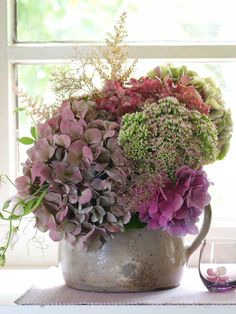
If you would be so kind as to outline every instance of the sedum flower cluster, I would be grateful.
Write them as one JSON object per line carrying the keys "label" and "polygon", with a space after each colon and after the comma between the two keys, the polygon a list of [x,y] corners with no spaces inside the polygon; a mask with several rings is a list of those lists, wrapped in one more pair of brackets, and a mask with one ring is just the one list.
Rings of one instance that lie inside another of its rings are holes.
{"label": "sedum flower cluster", "polygon": [[185,104],[180,103],[176,98],[172,97],[162,98],[157,103],[145,104],[143,111],[125,115],[122,121],[121,128],[119,135],[119,142],[128,157],[139,162],[141,165],[152,162],[155,166],[157,172],[166,173],[169,177],[174,179],[176,169],[182,165],[186,165],[192,168],[196,169],[202,165],[210,163],[215,161],[218,154],[217,147],[217,133],[216,128],[209,117],[195,110],[190,110],[186,108]]}

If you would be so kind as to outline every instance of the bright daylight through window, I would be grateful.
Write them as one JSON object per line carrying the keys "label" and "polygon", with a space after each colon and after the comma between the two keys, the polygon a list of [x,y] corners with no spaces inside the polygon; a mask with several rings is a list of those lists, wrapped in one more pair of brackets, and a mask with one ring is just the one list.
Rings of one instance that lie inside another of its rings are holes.
{"label": "bright daylight through window", "polygon": [[[55,100],[55,96],[50,86],[50,74],[56,65],[69,62],[74,56],[76,49],[86,54],[92,48],[103,44],[105,35],[113,26],[121,12],[127,11],[127,29],[128,33],[127,42],[130,60],[139,57],[134,76],[145,75],[149,70],[161,65],[168,63],[178,66],[184,64],[190,69],[198,72],[201,77],[212,77],[221,89],[227,108],[231,109],[233,121],[236,121],[236,107],[234,103],[236,96],[234,80],[236,71],[236,33],[231,30],[236,29],[235,8],[235,0],[216,1],[174,0],[165,1],[157,0],[115,0],[111,1],[103,0],[88,0],[84,1],[76,0],[24,0],[8,1],[0,0],[0,97],[1,101],[0,114],[0,136],[5,148],[1,150],[0,161],[0,173],[7,173],[13,180],[21,170],[21,164],[26,158],[26,146],[15,144],[17,137],[28,136],[31,122],[22,111],[17,115],[13,115],[13,107],[22,105],[11,90],[16,84],[32,97],[38,96],[43,97],[45,103],[51,103]],[[230,229],[232,221],[236,222],[236,212],[234,203],[234,176],[236,172],[236,136],[234,131],[231,141],[230,151],[224,160],[205,167],[209,178],[214,184],[210,189],[212,199],[213,217],[213,227],[221,226]],[[29,249],[31,253],[27,262],[23,261],[18,263],[38,264],[38,255],[43,255],[42,250],[32,248],[32,242]],[[14,264],[15,256],[25,249],[25,243],[16,244],[16,251],[10,253],[9,264]],[[55,263],[56,257],[56,247],[44,258],[45,264]],[[1,203],[11,191],[6,187],[0,194]],[[36,247],[46,245],[43,241],[39,243],[35,242]],[[28,234],[34,232],[29,227]],[[26,242],[33,236],[28,235]]]}

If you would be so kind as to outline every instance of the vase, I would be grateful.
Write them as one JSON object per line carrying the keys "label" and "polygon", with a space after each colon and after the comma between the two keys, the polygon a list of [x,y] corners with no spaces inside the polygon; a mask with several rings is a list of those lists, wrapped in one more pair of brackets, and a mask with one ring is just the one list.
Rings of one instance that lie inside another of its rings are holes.
{"label": "vase", "polygon": [[85,251],[81,250],[77,245],[72,245],[64,240],[60,243],[59,257],[60,265],[66,285],[71,288],[89,291],[118,292],[133,292],[150,291],[166,289],[177,287],[180,283],[185,266],[191,254],[197,249],[209,230],[211,219],[211,208],[209,204],[205,209],[203,223],[200,231],[191,245],[186,247],[182,238],[173,236],[162,230],[135,229],[116,234],[113,239],[103,244],[101,248],[96,247],[96,243],[89,250]]}

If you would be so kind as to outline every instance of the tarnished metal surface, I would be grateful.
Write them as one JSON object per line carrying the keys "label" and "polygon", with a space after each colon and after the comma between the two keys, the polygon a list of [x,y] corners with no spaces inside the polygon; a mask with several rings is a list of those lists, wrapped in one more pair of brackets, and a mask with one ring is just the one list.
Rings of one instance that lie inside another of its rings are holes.
{"label": "tarnished metal surface", "polygon": [[99,249],[92,249],[88,251],[82,251],[76,246],[72,246],[64,241],[60,244],[60,260],[64,278],[66,283],[69,287],[82,290],[120,292],[128,291],[132,292],[137,291],[147,291],[170,288],[179,286],[186,260],[185,248],[181,238],[171,236],[167,233],[163,231],[153,231],[145,229],[139,230],[133,230],[123,233],[116,234],[115,238],[105,244]]}

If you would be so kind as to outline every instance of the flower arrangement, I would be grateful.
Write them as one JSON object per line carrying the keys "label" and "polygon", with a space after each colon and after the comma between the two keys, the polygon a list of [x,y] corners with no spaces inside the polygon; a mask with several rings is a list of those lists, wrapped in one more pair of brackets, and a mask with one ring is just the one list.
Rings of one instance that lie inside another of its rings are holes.
{"label": "flower arrangement", "polygon": [[[23,175],[15,180],[17,195],[7,201],[0,212],[0,219],[8,221],[10,226],[6,243],[0,249],[0,264],[4,265],[6,251],[9,246],[15,231],[19,230],[19,222],[26,216],[33,212],[35,219],[35,227],[43,232],[49,231],[49,235],[55,242],[65,239],[72,244],[79,243],[82,249],[87,249],[94,240],[100,240],[101,245],[113,237],[118,232],[124,232],[128,229],[146,227],[154,230],[162,229],[175,236],[198,233],[196,223],[203,211],[210,201],[208,190],[210,184],[203,166],[224,158],[228,150],[232,129],[231,112],[226,109],[219,89],[211,79],[201,77],[184,66],[176,67],[170,65],[157,67],[138,79],[130,78],[137,60],[130,65],[126,62],[128,58],[127,49],[122,43],[126,35],[124,25],[125,15],[123,14],[115,29],[114,34],[108,34],[105,47],[99,51],[95,51],[88,57],[81,59],[82,68],[74,70],[66,67],[53,74],[52,83],[60,101],[57,105],[47,107],[29,100],[26,95],[22,95],[26,105],[18,110],[27,110],[37,123],[31,129],[32,139],[22,138],[20,142],[33,144],[27,151],[28,158],[23,165]],[[86,66],[92,66],[103,82],[103,86],[99,88],[94,85],[93,77],[86,73]]]}

